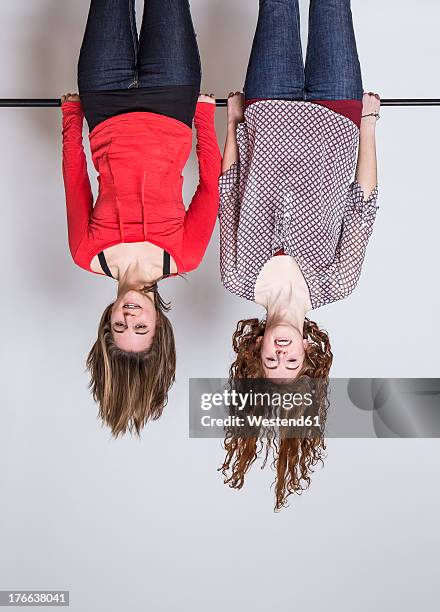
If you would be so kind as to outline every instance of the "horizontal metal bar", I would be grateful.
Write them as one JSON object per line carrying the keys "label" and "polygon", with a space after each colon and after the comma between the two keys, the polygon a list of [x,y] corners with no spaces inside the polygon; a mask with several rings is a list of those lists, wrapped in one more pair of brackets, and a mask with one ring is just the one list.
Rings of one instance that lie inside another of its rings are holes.
{"label": "horizontal metal bar", "polygon": [[[0,99],[0,107],[61,107],[61,99]],[[381,106],[440,106],[440,99],[381,99]],[[217,107],[223,107],[227,106],[227,99],[217,99],[216,102]]]}
{"label": "horizontal metal bar", "polygon": [[0,99],[0,107],[61,107],[61,99]]}

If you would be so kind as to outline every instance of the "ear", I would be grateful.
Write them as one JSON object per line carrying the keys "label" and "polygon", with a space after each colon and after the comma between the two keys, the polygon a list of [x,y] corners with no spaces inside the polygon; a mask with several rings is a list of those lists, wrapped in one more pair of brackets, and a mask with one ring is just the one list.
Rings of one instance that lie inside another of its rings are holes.
{"label": "ear", "polygon": [[309,343],[307,339],[303,339],[303,343],[304,349],[306,352],[309,346]]}
{"label": "ear", "polygon": [[261,344],[262,343],[263,337],[264,336],[259,336],[256,341],[256,345],[259,349]]}

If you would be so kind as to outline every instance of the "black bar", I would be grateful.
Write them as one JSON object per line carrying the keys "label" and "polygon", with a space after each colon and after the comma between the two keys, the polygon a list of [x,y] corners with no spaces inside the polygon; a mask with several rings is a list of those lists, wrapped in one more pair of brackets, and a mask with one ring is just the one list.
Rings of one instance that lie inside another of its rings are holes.
{"label": "black bar", "polygon": [[[61,107],[61,99],[0,99],[0,107]],[[440,106],[440,99],[381,99],[381,106]],[[216,102],[217,107],[223,107],[227,106],[227,99],[217,99]]]}
{"label": "black bar", "polygon": [[61,99],[0,99],[0,107],[61,107]]}

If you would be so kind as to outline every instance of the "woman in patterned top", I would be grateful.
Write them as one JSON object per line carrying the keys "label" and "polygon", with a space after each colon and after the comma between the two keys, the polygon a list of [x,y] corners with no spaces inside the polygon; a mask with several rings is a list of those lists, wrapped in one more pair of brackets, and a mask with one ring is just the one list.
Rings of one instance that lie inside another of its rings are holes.
{"label": "woman in patterned top", "polygon": [[[348,296],[356,286],[377,211],[377,173],[375,126],[379,116],[380,100],[378,94],[364,93],[349,0],[310,0],[308,49],[304,68],[301,45],[298,0],[260,0],[259,18],[246,78],[244,96],[239,92],[228,94],[228,129],[220,181],[221,274],[223,285],[235,294],[260,304],[267,310],[267,319],[261,322],[255,319],[240,321],[234,336],[234,348],[238,356],[230,371],[234,376],[295,378],[306,371],[315,376],[328,376],[332,358],[328,335],[306,317],[308,311]],[[357,157],[356,179],[351,181]]]}
{"label": "woman in patterned top", "polygon": [[[233,340],[236,359],[230,369],[230,378],[250,378],[299,379],[301,384],[313,378],[318,390],[314,398],[316,413],[325,426],[328,377],[332,359],[328,334],[306,317],[308,311],[349,295],[357,283],[377,208],[377,170],[375,144],[375,125],[379,115],[380,99],[376,94],[364,94],[349,0],[310,0],[308,52],[304,69],[301,47],[298,0],[260,0],[260,13],[245,84],[245,96],[230,93],[228,104],[228,132],[220,182],[221,274],[224,285],[233,293],[261,304],[268,311],[266,320],[251,319],[239,322]],[[229,432],[225,440],[226,457],[222,469],[225,480],[232,488],[242,488],[246,472],[261,453],[265,464],[271,452],[275,470],[276,511],[286,505],[288,496],[308,488],[313,466],[322,461],[325,444],[323,435],[295,437],[279,429],[276,441],[265,431],[251,437]],[[350,183],[359,147],[355,180]]]}

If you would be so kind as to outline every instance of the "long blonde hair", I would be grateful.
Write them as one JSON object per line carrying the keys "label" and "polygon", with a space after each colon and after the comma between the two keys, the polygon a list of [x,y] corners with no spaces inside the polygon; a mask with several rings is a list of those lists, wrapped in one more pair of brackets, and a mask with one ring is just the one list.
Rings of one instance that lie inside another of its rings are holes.
{"label": "long blonde hair", "polygon": [[156,330],[151,346],[145,351],[136,353],[124,351],[117,347],[112,336],[110,319],[113,303],[105,309],[99,324],[97,339],[88,356],[86,364],[91,376],[89,387],[95,400],[99,406],[99,416],[105,425],[109,426],[114,437],[124,434],[128,431],[133,434],[139,436],[141,430],[149,420],[157,420],[161,415],[168,401],[168,392],[175,379],[176,362],[175,341],[171,323],[165,314],[171,307],[162,300],[155,285],[142,289],[145,293],[153,291],[157,319]]}

